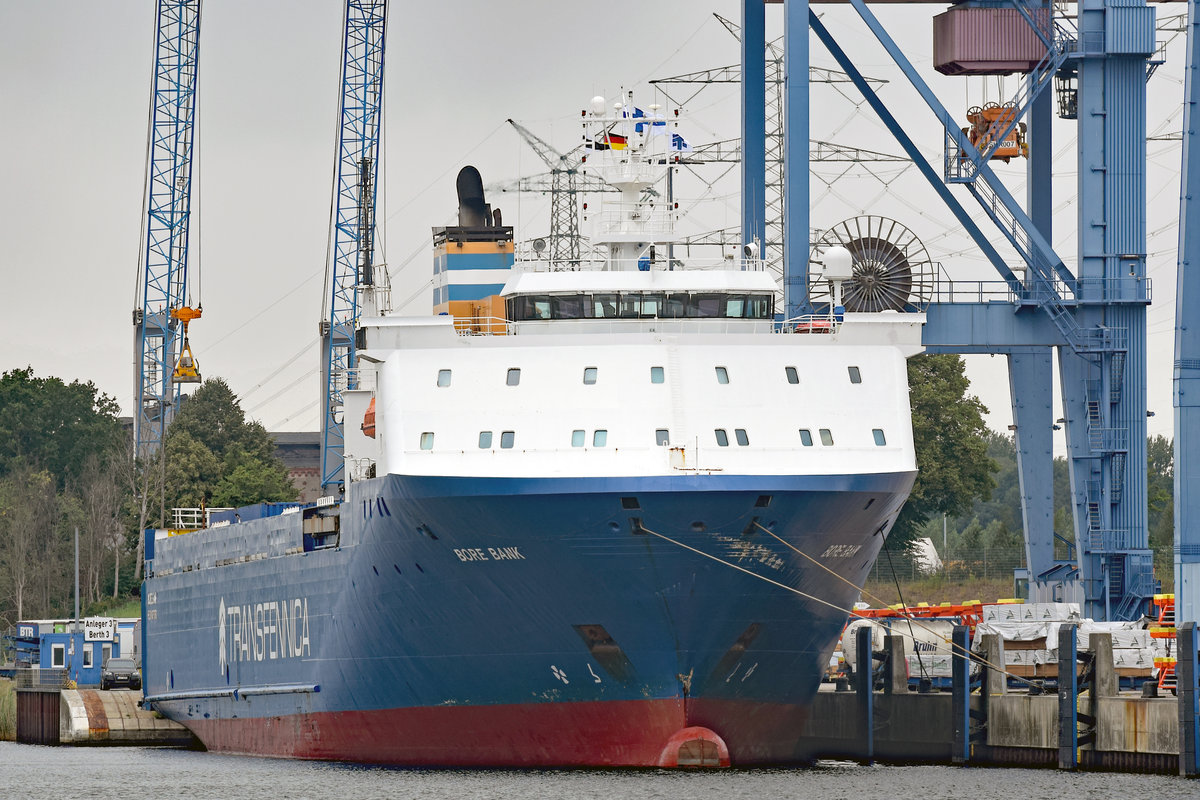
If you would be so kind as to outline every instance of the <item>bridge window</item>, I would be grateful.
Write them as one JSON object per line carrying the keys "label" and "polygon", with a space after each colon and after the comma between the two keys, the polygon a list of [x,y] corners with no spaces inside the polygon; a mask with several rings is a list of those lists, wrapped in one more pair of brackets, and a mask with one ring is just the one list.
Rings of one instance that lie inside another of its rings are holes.
{"label": "bridge window", "polygon": [[422,432],[420,438],[420,448],[423,450],[430,450],[433,448],[434,440],[434,432]]}
{"label": "bridge window", "polygon": [[478,447],[481,449],[489,449],[492,447],[493,433],[489,429],[488,431],[481,431],[479,434]]}
{"label": "bridge window", "polygon": [[521,372],[520,368],[511,368],[507,370],[506,384],[509,386],[515,386],[519,385]]}
{"label": "bridge window", "polygon": [[665,377],[664,368],[660,366],[653,366],[650,368],[651,382],[653,384],[663,384],[665,381]]}
{"label": "bridge window", "polygon": [[799,432],[802,445],[806,447],[810,447],[813,445],[813,441],[810,430],[806,429],[800,429]]}
{"label": "bridge window", "polygon": [[714,432],[717,444],[722,447],[727,447],[729,444],[727,433],[724,429],[715,429]]}
{"label": "bridge window", "polygon": [[437,387],[448,387],[451,385],[452,371],[449,369],[442,369],[438,371],[437,382]]}
{"label": "bridge window", "polygon": [[505,449],[509,449],[513,448],[514,444],[515,435],[513,431],[503,431],[501,435],[501,448]]}
{"label": "bridge window", "polygon": [[884,446],[887,444],[883,429],[873,429],[873,433],[874,441],[877,446]]}
{"label": "bridge window", "polygon": [[597,382],[598,368],[594,367],[585,367],[583,375],[583,383],[586,385],[593,385]]}
{"label": "bridge window", "polygon": [[859,367],[855,366],[849,366],[848,371],[851,384],[857,384],[862,383],[861,373]]}

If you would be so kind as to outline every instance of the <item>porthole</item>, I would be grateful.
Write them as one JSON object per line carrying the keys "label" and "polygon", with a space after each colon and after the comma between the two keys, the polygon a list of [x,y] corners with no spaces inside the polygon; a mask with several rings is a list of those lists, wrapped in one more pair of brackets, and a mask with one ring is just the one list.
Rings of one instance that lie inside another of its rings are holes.
{"label": "porthole", "polygon": [[806,447],[811,447],[813,444],[811,433],[808,429],[800,429],[799,432],[802,445]]}
{"label": "porthole", "polygon": [[442,369],[438,371],[437,382],[437,387],[448,387],[451,385],[452,373],[451,369]]}
{"label": "porthole", "polygon": [[886,446],[886,440],[885,435],[882,429],[873,429],[872,434],[873,432],[874,441],[877,446]]}
{"label": "porthole", "polygon": [[735,436],[738,446],[748,446],[749,444],[748,435],[745,429],[740,429],[735,429]]}
{"label": "porthole", "polygon": [[506,385],[511,386],[515,386],[519,385],[521,372],[520,368],[511,368],[507,370]]}
{"label": "porthole", "polygon": [[717,381],[720,384],[729,384],[729,375],[726,367],[722,366],[717,366],[715,369]]}
{"label": "porthole", "polygon": [[512,431],[503,431],[501,434],[501,448],[506,449],[510,449],[514,447],[515,433]]}
{"label": "porthole", "polygon": [[492,447],[493,433],[490,431],[482,431],[479,433],[478,446],[481,449],[489,449]]}
{"label": "porthole", "polygon": [[784,368],[788,384],[799,384],[799,378],[797,368],[793,366],[788,366]]}
{"label": "porthole", "polygon": [[430,450],[433,448],[434,440],[434,432],[422,432],[420,438],[420,450]]}
{"label": "porthole", "polygon": [[830,429],[819,429],[820,440],[823,446],[832,446],[834,442]]}
{"label": "porthole", "polygon": [[650,368],[651,382],[653,384],[663,384],[665,381],[665,374],[663,366],[653,366]]}
{"label": "porthole", "polygon": [[855,366],[848,366],[848,372],[851,384],[857,384],[862,383],[861,373],[859,367]]}
{"label": "porthole", "polygon": [[593,438],[593,447],[602,447],[606,446],[607,438],[607,430],[603,429],[598,429],[594,431]]}
{"label": "porthole", "polygon": [[724,429],[715,429],[714,432],[717,444],[722,447],[728,446],[729,442],[727,434]]}
{"label": "porthole", "polygon": [[585,367],[583,375],[583,383],[586,385],[593,385],[597,382],[598,368],[594,367]]}

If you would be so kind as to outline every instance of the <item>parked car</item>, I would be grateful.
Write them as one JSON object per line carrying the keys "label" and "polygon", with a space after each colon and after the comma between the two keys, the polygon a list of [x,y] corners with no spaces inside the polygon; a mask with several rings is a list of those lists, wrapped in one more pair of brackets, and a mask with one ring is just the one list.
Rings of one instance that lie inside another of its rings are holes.
{"label": "parked car", "polygon": [[109,659],[104,666],[101,681],[101,688],[106,690],[119,687],[123,687],[131,689],[141,689],[141,677],[133,658],[119,658],[115,657]]}

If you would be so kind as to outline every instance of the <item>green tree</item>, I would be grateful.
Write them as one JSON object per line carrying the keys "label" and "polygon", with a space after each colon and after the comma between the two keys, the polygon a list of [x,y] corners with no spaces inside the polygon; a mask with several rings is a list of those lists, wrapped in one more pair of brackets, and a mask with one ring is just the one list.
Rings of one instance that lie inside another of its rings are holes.
{"label": "green tree", "polygon": [[918,473],[912,492],[889,537],[893,552],[908,549],[924,523],[936,515],[958,515],[968,510],[975,498],[989,498],[995,483],[996,464],[988,455],[988,432],[982,419],[986,409],[977,397],[967,394],[969,384],[961,357],[953,354],[924,354],[908,359],[908,375]]}
{"label": "green tree", "polygon": [[256,421],[248,421],[235,395],[223,379],[208,379],[184,403],[168,430],[165,440],[167,506],[236,506],[262,502],[288,501],[295,498],[296,490],[287,475],[287,469],[274,454],[274,444],[264,427]]}
{"label": "green tree", "polygon": [[89,456],[102,454],[120,445],[122,433],[118,417],[119,406],[114,399],[102,393],[90,382],[73,381],[70,385],[55,377],[37,378],[30,367],[6,372],[0,377],[0,475],[6,474],[23,462],[48,472],[61,489],[69,479],[78,477]]}

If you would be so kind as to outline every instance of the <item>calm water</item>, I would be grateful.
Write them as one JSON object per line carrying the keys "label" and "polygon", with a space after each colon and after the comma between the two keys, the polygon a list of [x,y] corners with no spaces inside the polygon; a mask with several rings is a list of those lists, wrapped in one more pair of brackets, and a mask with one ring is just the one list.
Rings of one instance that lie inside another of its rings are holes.
{"label": "calm water", "polygon": [[1066,774],[1052,770],[953,769],[946,766],[863,766],[839,762],[823,762],[811,769],[735,771],[470,771],[385,769],[327,763],[245,757],[145,748],[34,747],[0,740],[0,797],[18,799],[91,800],[116,798],[185,800],[261,798],[336,798],[340,800],[471,800],[477,798],[512,800],[617,800],[625,798],[640,800],[772,800],[776,798],[870,800],[890,798],[997,800],[1042,800],[1107,798],[1159,800],[1200,797],[1200,782],[1160,775]]}
{"label": "calm water", "polygon": [[1107,798],[1159,800],[1200,797],[1200,782],[1165,776],[937,767],[866,767],[840,762],[822,762],[812,769],[708,772],[658,771],[418,771],[218,755],[186,751],[128,748],[50,748],[0,742],[0,798],[107,800],[117,798],[188,800],[262,798],[336,798],[340,800],[473,800],[477,798],[512,800],[659,800],[773,800],[777,798],[824,800],[874,800],[878,798],[918,798],[922,800],[1085,800]]}

